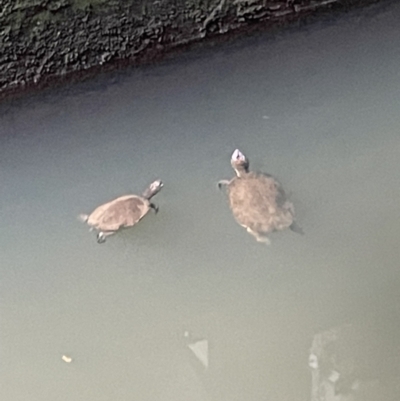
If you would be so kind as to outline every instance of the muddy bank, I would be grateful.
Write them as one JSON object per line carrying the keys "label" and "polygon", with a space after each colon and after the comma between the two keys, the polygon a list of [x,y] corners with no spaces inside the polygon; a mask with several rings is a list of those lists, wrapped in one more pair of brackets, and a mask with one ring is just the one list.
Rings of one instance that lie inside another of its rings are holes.
{"label": "muddy bank", "polygon": [[280,25],[305,17],[318,11],[337,10],[374,3],[379,0],[186,0],[54,0],[3,0],[0,12],[0,98],[72,79],[81,79],[102,70],[117,68],[129,64],[133,65],[156,60],[175,49],[180,49],[198,41],[216,40],[223,35],[227,36],[248,30]]}

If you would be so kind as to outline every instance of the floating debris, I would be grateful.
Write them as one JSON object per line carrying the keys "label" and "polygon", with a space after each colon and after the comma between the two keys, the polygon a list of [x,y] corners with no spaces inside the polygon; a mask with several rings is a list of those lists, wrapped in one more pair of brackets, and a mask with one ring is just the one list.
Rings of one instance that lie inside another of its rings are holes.
{"label": "floating debris", "polygon": [[208,340],[204,339],[188,345],[189,348],[195,355],[205,368],[208,368],[209,363],[208,358]]}
{"label": "floating debris", "polygon": [[332,383],[336,383],[339,379],[340,377],[340,373],[335,370],[332,370],[328,378],[328,380],[332,382]]}
{"label": "floating debris", "polygon": [[61,359],[65,362],[67,363],[71,363],[72,362],[72,358],[66,355],[63,355]]}
{"label": "floating debris", "polygon": [[315,354],[311,353],[309,356],[308,364],[311,369],[318,369],[319,365],[318,362],[318,358]]}
{"label": "floating debris", "polygon": [[193,352],[196,357],[206,369],[209,365],[209,355],[208,340],[204,339],[195,340],[188,331],[184,331],[184,337],[190,340],[192,340],[191,341],[187,343],[188,348]]}

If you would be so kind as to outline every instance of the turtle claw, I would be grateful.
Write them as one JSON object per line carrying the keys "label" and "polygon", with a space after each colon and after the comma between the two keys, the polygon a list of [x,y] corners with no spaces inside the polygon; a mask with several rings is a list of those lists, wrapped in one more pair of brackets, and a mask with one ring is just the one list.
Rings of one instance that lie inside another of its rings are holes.
{"label": "turtle claw", "polygon": [[222,189],[223,186],[228,185],[229,185],[230,181],[228,180],[222,180],[218,181],[217,185],[218,189]]}
{"label": "turtle claw", "polygon": [[99,232],[97,235],[97,242],[100,244],[104,243],[106,240],[105,236],[103,232]]}
{"label": "turtle claw", "polygon": [[154,210],[155,214],[157,214],[159,210],[158,206],[154,205],[156,204],[150,203],[150,207]]}

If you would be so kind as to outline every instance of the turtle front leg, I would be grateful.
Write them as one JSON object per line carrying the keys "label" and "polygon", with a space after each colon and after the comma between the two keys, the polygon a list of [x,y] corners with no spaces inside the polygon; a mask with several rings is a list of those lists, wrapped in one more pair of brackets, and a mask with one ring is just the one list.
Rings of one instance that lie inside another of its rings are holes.
{"label": "turtle front leg", "polygon": [[157,214],[159,210],[158,206],[154,205],[156,204],[150,203],[150,207],[154,210],[155,214]]}
{"label": "turtle front leg", "polygon": [[224,186],[225,186],[229,185],[231,181],[229,180],[223,179],[225,180],[220,180],[217,185],[218,187],[218,189],[220,189]]}

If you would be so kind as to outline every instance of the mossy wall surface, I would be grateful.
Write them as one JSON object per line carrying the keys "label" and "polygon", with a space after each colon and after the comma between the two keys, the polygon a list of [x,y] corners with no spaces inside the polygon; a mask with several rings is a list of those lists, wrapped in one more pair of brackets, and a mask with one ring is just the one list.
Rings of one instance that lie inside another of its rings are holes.
{"label": "mossy wall surface", "polygon": [[322,9],[368,4],[378,0],[2,0],[0,7],[0,98],[7,94],[62,81],[73,76],[81,77],[103,69],[113,68],[122,64],[137,64],[157,58],[173,49],[198,41],[248,29],[255,26],[281,24]]}

